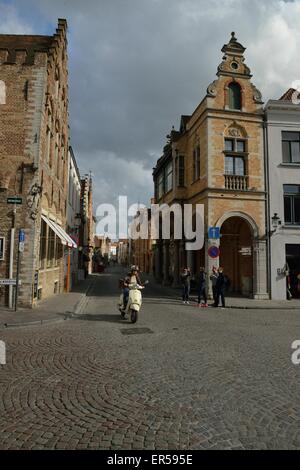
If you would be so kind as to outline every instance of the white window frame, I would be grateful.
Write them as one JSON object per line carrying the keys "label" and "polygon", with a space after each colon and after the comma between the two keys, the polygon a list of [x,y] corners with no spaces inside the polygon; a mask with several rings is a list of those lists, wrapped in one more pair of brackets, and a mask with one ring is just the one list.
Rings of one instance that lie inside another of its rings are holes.
{"label": "white window frame", "polygon": [[1,252],[1,248],[0,251],[0,261],[4,260],[5,258],[5,237],[0,236],[0,249],[1,247],[1,243],[2,245],[2,254]]}

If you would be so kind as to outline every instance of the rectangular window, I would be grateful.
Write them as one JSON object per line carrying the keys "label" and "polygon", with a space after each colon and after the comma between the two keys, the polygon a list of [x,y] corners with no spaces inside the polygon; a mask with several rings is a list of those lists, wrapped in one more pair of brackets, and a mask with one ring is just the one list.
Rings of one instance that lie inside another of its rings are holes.
{"label": "rectangular window", "polygon": [[237,140],[236,145],[236,151],[239,152],[243,152],[244,154],[245,150],[245,141],[243,140]]}
{"label": "rectangular window", "polygon": [[299,196],[295,196],[294,199],[294,218],[295,224],[300,225],[300,198]]}
{"label": "rectangular window", "polygon": [[233,175],[244,176],[245,174],[245,163],[243,158],[241,157],[230,156],[226,156],[225,161],[225,174],[229,175]]}
{"label": "rectangular window", "polygon": [[200,146],[198,146],[196,150],[196,179],[199,179],[200,177]]}
{"label": "rectangular window", "polygon": [[163,171],[161,171],[158,176],[157,190],[158,198],[159,199],[163,196],[164,192],[164,176]]}
{"label": "rectangular window", "polygon": [[40,264],[40,268],[43,268],[44,266],[44,261],[46,257],[46,253],[47,233],[47,225],[45,221],[43,220],[41,221],[40,238],[40,249],[39,256]]}
{"label": "rectangular window", "polygon": [[5,246],[5,237],[0,237],[0,260],[4,260]]}
{"label": "rectangular window", "polygon": [[285,223],[288,224],[292,224],[292,198],[289,196],[285,196],[284,199],[284,207]]}
{"label": "rectangular window", "polygon": [[300,225],[300,185],[284,185],[284,214],[285,224],[294,225]]}
{"label": "rectangular window", "polygon": [[168,192],[172,190],[173,186],[173,163],[171,162],[166,166],[165,173],[165,188],[166,192]]}
{"label": "rectangular window", "polygon": [[196,151],[194,148],[193,153],[193,181],[196,181]]}
{"label": "rectangular window", "polygon": [[225,139],[225,150],[226,152],[230,152],[245,153],[246,151],[246,144],[245,140],[227,139]]}
{"label": "rectangular window", "polygon": [[49,227],[48,238],[48,243],[47,262],[47,267],[51,267],[53,264],[55,253],[55,233]]}
{"label": "rectangular window", "polygon": [[51,114],[48,114],[47,130],[46,143],[46,161],[49,165],[50,164],[51,150],[51,139],[52,121]]}
{"label": "rectangular window", "polygon": [[185,186],[185,165],[184,156],[180,155],[178,158],[178,186],[182,187]]}
{"label": "rectangular window", "polygon": [[229,175],[233,175],[234,173],[234,157],[229,157],[228,155],[225,159],[225,174]]}
{"label": "rectangular window", "polygon": [[199,145],[194,149],[193,154],[193,180],[194,182],[198,180],[200,177],[200,147]]}
{"label": "rectangular window", "polygon": [[233,152],[234,150],[234,140],[232,139],[225,139],[225,150],[229,152]]}
{"label": "rectangular window", "polygon": [[244,159],[240,157],[235,157],[234,161],[235,165],[235,174],[237,175],[244,176],[245,172],[244,167]]}
{"label": "rectangular window", "polygon": [[291,132],[283,131],[282,134],[282,146],[283,162],[286,163],[300,163],[300,133],[298,132]]}
{"label": "rectangular window", "polygon": [[59,154],[59,135],[60,134],[56,133],[55,144],[55,156],[54,165],[56,165],[56,175],[57,179],[59,177],[60,165],[59,159],[60,155]]}

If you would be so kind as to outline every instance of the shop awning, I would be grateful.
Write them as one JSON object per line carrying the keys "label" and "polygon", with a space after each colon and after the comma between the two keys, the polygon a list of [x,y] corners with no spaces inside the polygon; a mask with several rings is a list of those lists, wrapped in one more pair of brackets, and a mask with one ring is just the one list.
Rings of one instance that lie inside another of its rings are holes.
{"label": "shop awning", "polygon": [[77,248],[77,244],[75,242],[65,231],[65,230],[56,223],[50,219],[43,215],[41,215],[42,218],[60,239],[62,244],[72,248]]}

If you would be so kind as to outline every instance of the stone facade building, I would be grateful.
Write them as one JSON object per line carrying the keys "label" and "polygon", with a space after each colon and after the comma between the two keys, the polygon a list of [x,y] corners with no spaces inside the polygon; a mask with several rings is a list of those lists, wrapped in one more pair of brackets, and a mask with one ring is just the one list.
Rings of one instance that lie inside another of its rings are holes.
{"label": "stone facade building", "polygon": [[[68,125],[68,81],[66,21],[61,19],[55,34],[51,36],[19,35],[0,35],[0,208],[1,220],[0,235],[4,240],[2,261],[0,260],[0,278],[15,277],[18,230],[25,229],[25,249],[21,257],[19,300],[22,305],[31,306],[39,299],[64,291],[64,249],[68,246],[72,247],[76,245],[65,232],[66,224],[69,134]],[[22,199],[23,204],[17,207],[15,217],[11,205],[7,204],[7,197],[18,196]],[[12,289],[1,287],[1,304],[12,300]],[[14,247],[14,254],[12,259],[12,247]]]}
{"label": "stone facade building", "polygon": [[78,259],[79,233],[81,222],[81,211],[80,207],[81,195],[81,180],[79,171],[74,153],[71,145],[69,148],[69,162],[68,185],[67,212],[67,232],[75,242],[77,244],[77,248],[70,249],[66,250],[65,264],[66,282],[66,290],[68,291],[77,283],[78,279],[79,260]]}
{"label": "stone facade building", "polygon": [[266,156],[268,175],[269,199],[269,216],[270,250],[269,265],[271,292],[271,298],[277,300],[285,300],[287,296],[287,285],[293,297],[300,297],[300,96],[295,89],[290,89],[278,100],[269,100],[265,108],[266,122],[265,135],[266,147]]}
{"label": "stone facade building", "polygon": [[[204,205],[205,245],[201,251],[185,251],[185,241],[173,240],[158,240],[155,257],[155,271],[156,277],[166,283],[178,284],[180,269],[188,265],[196,274],[203,265],[209,273],[213,266],[222,266],[230,279],[232,292],[260,299],[268,298],[266,262],[267,235],[266,230],[266,201],[263,132],[263,106],[261,94],[252,83],[250,70],[245,63],[244,55],[245,49],[232,34],[229,43],[222,48],[223,60],[218,68],[216,80],[208,86],[206,95],[191,116],[182,116],[179,131],[172,130],[162,156],[153,171],[156,203]],[[220,228],[221,238],[211,239],[208,235],[209,226]],[[220,247],[220,258],[211,259],[208,254],[209,247],[214,246]]]}

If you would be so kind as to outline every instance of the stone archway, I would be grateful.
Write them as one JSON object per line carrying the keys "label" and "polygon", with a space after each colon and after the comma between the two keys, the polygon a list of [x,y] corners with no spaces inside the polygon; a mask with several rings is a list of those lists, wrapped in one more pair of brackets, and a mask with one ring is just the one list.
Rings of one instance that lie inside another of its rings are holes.
{"label": "stone archway", "polygon": [[220,263],[230,280],[230,292],[233,294],[247,296],[253,296],[254,290],[253,282],[254,276],[254,256],[253,251],[254,241],[258,235],[258,230],[256,224],[248,215],[238,212],[231,212],[226,214],[219,220],[218,225],[221,229],[220,250]]}

